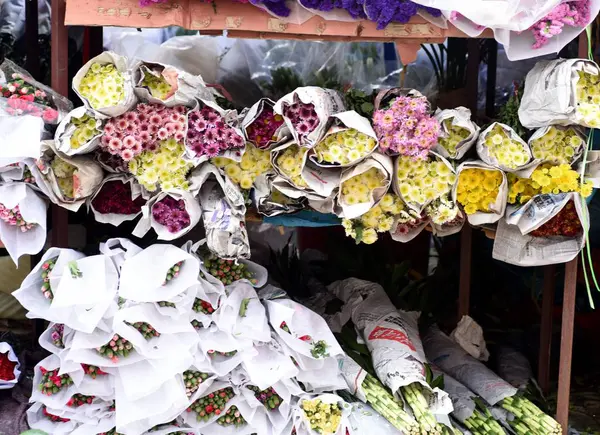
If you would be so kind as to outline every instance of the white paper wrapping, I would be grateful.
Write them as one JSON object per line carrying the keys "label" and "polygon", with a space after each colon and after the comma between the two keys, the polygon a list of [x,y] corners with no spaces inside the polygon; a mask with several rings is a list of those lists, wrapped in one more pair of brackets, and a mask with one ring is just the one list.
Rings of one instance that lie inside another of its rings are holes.
{"label": "white paper wrapping", "polygon": [[62,319],[58,312],[50,311],[52,301],[44,297],[41,290],[43,282],[41,275],[43,263],[53,258],[57,258],[55,265],[49,276],[49,282],[51,291],[55,293],[63,275],[66,264],[71,261],[81,259],[84,255],[76,251],[70,249],[50,248],[42,257],[40,261],[25,278],[22,283],[20,288],[11,294],[28,310],[27,317],[31,319],[42,318],[57,323],[62,323]]}
{"label": "white paper wrapping", "polygon": [[142,251],[142,249],[129,240],[122,238],[112,238],[100,244],[99,248],[99,252],[109,257],[115,265],[119,273],[123,264],[126,260]]}
{"label": "white paper wrapping", "polygon": [[[62,276],[54,293],[54,298],[48,312],[52,318],[59,319],[66,325],[73,329],[87,333],[92,333],[99,324],[107,311],[114,301],[118,286],[118,273],[114,265],[109,258],[103,255],[97,255],[71,261],[63,267]],[[59,266],[57,261],[54,271]]]}
{"label": "white paper wrapping", "polygon": [[[119,291],[121,297],[139,302],[155,302],[168,300],[182,293],[190,287],[196,284],[199,271],[199,260],[182,250],[171,245],[152,245],[126,260],[122,266]],[[178,276],[165,283],[166,277],[170,267],[183,260]],[[149,263],[154,266],[149,268]]]}
{"label": "white paper wrapping", "polygon": [[507,206],[506,219],[499,222],[494,242],[494,246],[492,254],[494,259],[521,266],[532,266],[565,263],[576,257],[585,244],[584,232],[576,237],[557,236],[553,237],[533,237],[528,234],[550,220],[570,201],[574,202],[576,210],[584,230],[588,232],[590,221],[589,212],[586,204],[578,193],[563,193],[559,194],[537,195],[522,206]]}
{"label": "white paper wrapping", "polygon": [[3,145],[0,152],[0,166],[8,165],[20,162],[28,158],[38,159],[42,153],[40,148],[44,124],[41,118],[29,115],[15,117],[11,116],[0,116],[0,130],[3,140]]}
{"label": "white paper wrapping", "polygon": [[451,333],[450,337],[464,349],[468,353],[475,358],[481,361],[487,361],[489,358],[489,354],[483,334],[483,330],[477,322],[468,315],[463,315],[457,326]]}
{"label": "white paper wrapping", "polygon": [[44,395],[38,388],[42,380],[42,375],[41,368],[48,370],[60,369],[60,359],[55,355],[50,355],[36,365],[34,369],[34,374],[33,383],[34,387],[29,401],[30,403],[39,402],[50,408],[57,409],[62,409],[66,404],[73,394],[77,392],[75,385],[63,386],[60,391],[52,395]]}
{"label": "white paper wrapping", "polygon": [[429,360],[450,375],[488,402],[490,405],[494,405],[507,397],[513,396],[518,390],[504,381],[493,372],[480,362],[465,352],[436,326],[431,326],[423,339],[423,343]]}
{"label": "white paper wrapping", "polygon": [[21,214],[25,222],[36,225],[24,233],[17,225],[11,225],[0,219],[0,239],[4,245],[14,262],[18,267],[18,260],[22,255],[29,254],[33,255],[39,253],[44,246],[46,240],[47,228],[47,204],[28,184],[23,183],[0,184],[0,203],[7,208],[12,209],[18,205]]}
{"label": "white paper wrapping", "polygon": [[43,404],[38,402],[32,405],[27,411],[27,419],[29,426],[33,429],[41,430],[52,435],[72,434],[76,426],[75,421],[63,422],[53,422],[45,416],[43,414]]}
{"label": "white paper wrapping", "polygon": [[[322,139],[330,124],[330,116],[345,111],[345,105],[338,91],[311,86],[299,88],[278,100],[274,108],[276,113],[283,115],[286,123],[291,132],[295,142],[304,147],[312,148]],[[319,123],[314,130],[307,135],[300,142],[298,134],[290,120],[284,114],[284,109],[295,102],[297,97],[304,104],[312,103],[317,114]]]}
{"label": "white paper wrapping", "polygon": [[[76,74],[73,79],[72,84],[73,89],[81,99],[86,107],[98,114],[98,118],[109,118],[118,116],[130,110],[135,104],[137,100],[134,93],[133,84],[132,73],[126,58],[110,51],[106,51],[89,60]],[[118,71],[123,74],[124,82],[123,86],[124,90],[124,96],[122,101],[118,105],[104,108],[92,108],[88,100],[79,93],[79,86],[83,78],[94,63],[98,63],[102,65],[113,64]]]}
{"label": "white paper wrapping", "polygon": [[588,127],[577,113],[576,108],[576,85],[579,79],[576,71],[583,71],[595,75],[600,75],[600,68],[592,61],[581,59],[559,59],[551,61],[541,61],[527,74],[524,93],[518,111],[520,122],[525,128],[537,128],[555,124],[563,125],[576,124]]}

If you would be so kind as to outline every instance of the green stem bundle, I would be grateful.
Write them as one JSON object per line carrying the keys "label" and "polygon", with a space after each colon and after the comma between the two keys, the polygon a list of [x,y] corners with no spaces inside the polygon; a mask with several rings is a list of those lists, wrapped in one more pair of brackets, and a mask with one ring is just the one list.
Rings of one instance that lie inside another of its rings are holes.
{"label": "green stem bundle", "polygon": [[395,428],[408,435],[419,435],[419,424],[407,413],[403,410],[403,404],[390,393],[379,380],[368,374],[362,383],[361,387],[371,407],[389,421]]}
{"label": "green stem bundle", "polygon": [[518,435],[557,435],[562,434],[562,429],[559,423],[551,417],[542,412],[539,408],[527,399],[520,396],[512,396],[504,399],[500,402],[500,406],[507,411],[514,415],[514,419],[508,422]]}
{"label": "green stem bundle", "polygon": [[416,383],[414,383],[400,388],[405,400],[410,407],[421,429],[421,434],[434,435],[443,435],[443,425],[438,424],[434,416],[429,409],[428,403],[422,391],[422,386]]}

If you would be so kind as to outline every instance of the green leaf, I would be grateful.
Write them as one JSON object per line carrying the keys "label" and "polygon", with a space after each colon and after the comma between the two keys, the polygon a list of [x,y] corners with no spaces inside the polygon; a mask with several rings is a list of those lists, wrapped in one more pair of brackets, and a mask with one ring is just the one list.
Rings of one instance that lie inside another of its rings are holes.
{"label": "green leaf", "polygon": [[250,298],[246,298],[242,300],[239,311],[239,316],[242,317],[246,317],[246,314],[250,300]]}
{"label": "green leaf", "polygon": [[70,261],[68,264],[69,272],[70,270],[71,277],[75,279],[82,278],[83,276],[82,272],[79,269],[76,261]]}

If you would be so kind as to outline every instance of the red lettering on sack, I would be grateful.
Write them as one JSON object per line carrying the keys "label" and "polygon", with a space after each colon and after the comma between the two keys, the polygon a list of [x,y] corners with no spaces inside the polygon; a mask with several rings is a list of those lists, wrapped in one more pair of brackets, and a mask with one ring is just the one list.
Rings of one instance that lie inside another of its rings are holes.
{"label": "red lettering on sack", "polygon": [[378,326],[370,333],[368,340],[390,340],[398,342],[403,344],[413,351],[417,351],[412,343],[408,338],[406,334],[401,331],[389,328],[385,328]]}

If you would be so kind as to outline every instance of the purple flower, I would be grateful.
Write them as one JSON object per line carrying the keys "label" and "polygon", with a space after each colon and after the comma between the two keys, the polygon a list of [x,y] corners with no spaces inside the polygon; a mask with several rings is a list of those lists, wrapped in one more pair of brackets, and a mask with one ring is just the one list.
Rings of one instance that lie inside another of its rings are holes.
{"label": "purple flower", "polygon": [[278,16],[283,17],[288,17],[291,11],[286,5],[286,0],[250,0],[250,3],[257,5],[264,5],[269,11]]}
{"label": "purple flower", "polygon": [[436,17],[441,15],[441,11],[430,7],[418,5],[409,0],[364,0],[364,8],[369,19],[377,23],[377,29],[382,29],[392,22],[406,23],[421,9]]}

